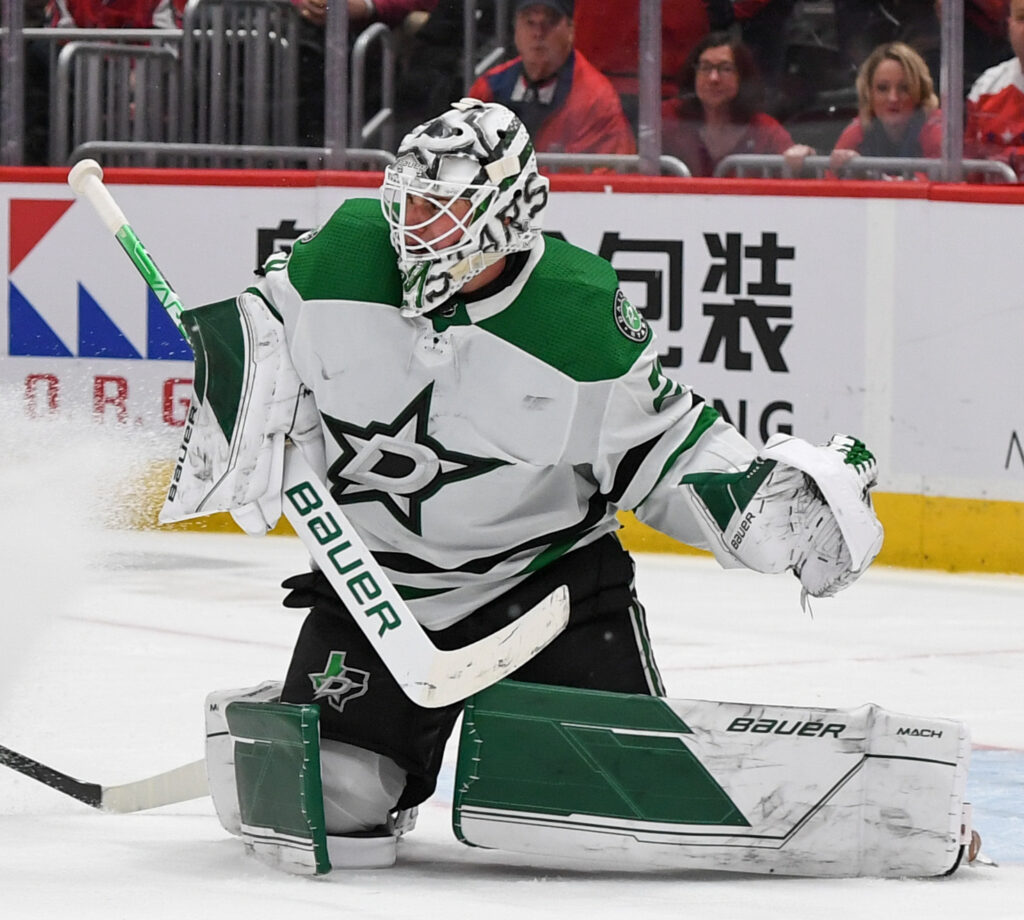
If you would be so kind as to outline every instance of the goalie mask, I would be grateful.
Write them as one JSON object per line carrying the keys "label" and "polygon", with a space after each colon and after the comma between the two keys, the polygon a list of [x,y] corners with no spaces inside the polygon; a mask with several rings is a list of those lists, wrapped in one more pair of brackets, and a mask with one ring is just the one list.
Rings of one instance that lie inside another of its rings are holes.
{"label": "goalie mask", "polygon": [[401,142],[396,162],[387,167],[381,191],[382,210],[390,226],[390,241],[396,252],[403,281],[403,316],[419,316],[438,307],[479,273],[508,254],[529,249],[540,234],[542,214],[548,199],[548,180],[539,175],[532,140],[519,119],[506,107],[466,98],[454,104],[450,110],[412,130]]}

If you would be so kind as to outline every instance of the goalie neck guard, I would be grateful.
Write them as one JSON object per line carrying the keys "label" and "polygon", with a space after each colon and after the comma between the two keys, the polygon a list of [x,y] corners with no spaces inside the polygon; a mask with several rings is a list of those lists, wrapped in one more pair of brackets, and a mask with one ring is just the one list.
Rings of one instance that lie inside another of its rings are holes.
{"label": "goalie neck guard", "polygon": [[539,174],[533,144],[522,122],[505,106],[466,98],[454,104],[450,110],[412,130],[401,142],[396,162],[387,167],[381,190],[381,204],[403,280],[402,314],[411,318],[434,310],[485,269],[508,254],[529,249],[540,235],[542,216],[548,197],[548,180]]}

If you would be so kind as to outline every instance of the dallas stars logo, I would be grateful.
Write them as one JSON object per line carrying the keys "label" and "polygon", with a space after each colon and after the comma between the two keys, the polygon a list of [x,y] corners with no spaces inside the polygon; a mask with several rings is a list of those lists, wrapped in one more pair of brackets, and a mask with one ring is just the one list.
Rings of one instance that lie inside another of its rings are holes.
{"label": "dallas stars logo", "polygon": [[345,667],[346,652],[332,651],[323,672],[308,674],[314,689],[314,700],[326,699],[329,706],[340,712],[348,702],[365,694],[368,689],[369,673],[363,670]]}
{"label": "dallas stars logo", "polygon": [[324,423],[342,451],[327,472],[332,496],[341,504],[379,500],[403,526],[419,536],[422,532],[422,504],[448,484],[484,474],[505,463],[500,460],[478,457],[449,450],[427,433],[433,383],[422,390],[391,423],[374,421],[364,428],[324,415]]}

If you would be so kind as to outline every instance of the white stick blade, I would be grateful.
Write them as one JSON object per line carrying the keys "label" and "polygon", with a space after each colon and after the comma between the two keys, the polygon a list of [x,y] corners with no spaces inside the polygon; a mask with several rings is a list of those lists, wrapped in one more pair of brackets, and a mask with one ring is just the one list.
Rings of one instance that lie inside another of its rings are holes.
{"label": "white stick blade", "polygon": [[130,813],[203,797],[209,794],[205,760],[201,759],[143,780],[111,787],[103,787],[101,809],[111,813]]}

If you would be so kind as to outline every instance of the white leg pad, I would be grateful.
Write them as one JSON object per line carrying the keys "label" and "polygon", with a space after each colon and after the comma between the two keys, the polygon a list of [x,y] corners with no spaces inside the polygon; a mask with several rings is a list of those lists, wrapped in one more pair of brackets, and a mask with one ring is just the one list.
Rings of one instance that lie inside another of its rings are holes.
{"label": "white leg pad", "polygon": [[235,773],[233,741],[229,733],[226,717],[227,704],[237,701],[260,702],[274,702],[280,699],[281,690],[283,685],[281,681],[266,681],[254,687],[213,691],[206,697],[206,765],[211,795],[218,818],[225,830],[234,835],[241,836],[242,832]]}
{"label": "white leg pad", "polygon": [[[942,875],[956,866],[963,844],[970,839],[970,810],[964,800],[970,743],[967,727],[960,722],[900,715],[870,704],[851,710],[827,710],[641,697],[504,682],[472,698],[465,711],[453,816],[457,835],[468,844],[527,853],[610,861],[620,865],[825,877],[917,877]],[[522,753],[543,750],[540,759]]]}

